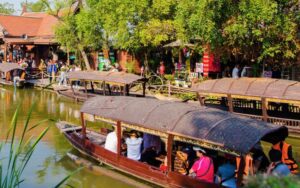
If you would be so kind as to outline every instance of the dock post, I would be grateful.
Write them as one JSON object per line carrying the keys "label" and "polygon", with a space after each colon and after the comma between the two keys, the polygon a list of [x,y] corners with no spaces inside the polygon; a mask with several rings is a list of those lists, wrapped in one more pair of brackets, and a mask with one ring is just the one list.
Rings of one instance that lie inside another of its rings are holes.
{"label": "dock post", "polygon": [[267,107],[267,102],[266,98],[262,97],[264,98],[261,98],[262,108],[262,120],[266,122],[268,120]]}

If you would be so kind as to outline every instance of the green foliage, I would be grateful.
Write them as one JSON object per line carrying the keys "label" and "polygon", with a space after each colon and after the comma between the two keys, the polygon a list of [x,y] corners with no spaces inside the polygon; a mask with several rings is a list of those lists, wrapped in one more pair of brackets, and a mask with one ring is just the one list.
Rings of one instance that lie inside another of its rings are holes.
{"label": "green foliage", "polygon": [[13,4],[9,3],[0,3],[0,13],[5,14],[9,14],[9,15],[14,13],[15,9],[14,11],[14,8]]}
{"label": "green foliage", "polygon": [[182,94],[177,94],[177,96],[175,97],[182,99],[180,100],[186,101],[190,100],[195,101],[197,100],[197,97],[195,93],[180,93]]}
{"label": "green foliage", "polygon": [[270,0],[242,0],[238,1],[232,0],[209,0],[205,1],[199,0],[182,0],[178,3],[176,15],[176,24],[178,25],[177,36],[183,40],[194,39],[203,47],[209,44],[213,51],[227,57],[232,54],[239,58],[251,62],[260,62],[265,61],[275,63],[284,63],[295,62],[300,50],[299,38],[296,33],[299,33],[299,8],[297,4],[297,0],[286,1]]}
{"label": "green foliage", "polygon": [[289,176],[285,177],[269,176],[261,175],[257,175],[257,176],[250,178],[249,181],[245,187],[246,188],[287,188],[295,188],[300,187],[300,179],[297,177]]}
{"label": "green foliage", "polygon": [[[27,141],[25,136],[31,133],[28,133],[40,124],[46,121],[44,120],[30,127],[29,123],[32,112],[34,108],[33,104],[29,110],[27,118],[24,123],[23,129],[21,131],[21,137],[17,139],[16,135],[17,129],[18,116],[20,107],[20,104],[16,110],[12,120],[10,128],[6,135],[5,143],[9,143],[10,146],[7,165],[3,166],[3,159],[0,159],[0,187],[4,188],[17,187],[25,180],[21,179],[22,174],[28,163],[36,147],[39,142],[45,135],[50,127],[44,129],[39,136],[34,140],[31,136]],[[0,152],[3,152],[3,145],[0,145]]]}
{"label": "green foliage", "polygon": [[22,2],[21,5],[22,7],[25,3],[26,5],[27,11],[32,12],[43,12],[47,10],[47,7],[45,3],[41,0],[34,2]]}
{"label": "green foliage", "polygon": [[135,62],[133,61],[129,61],[131,62],[127,62],[125,63],[126,71],[129,73],[134,73],[135,71]]}
{"label": "green foliage", "polygon": [[[88,48],[93,50],[101,48],[106,49],[115,48],[128,50],[132,52],[142,52],[148,66],[148,57],[150,52],[159,50],[166,43],[178,39],[187,42],[192,39],[198,44],[196,49],[200,54],[207,46],[216,54],[220,55],[225,60],[232,55],[241,60],[245,60],[251,63],[262,63],[260,62],[287,64],[295,62],[300,53],[299,25],[300,21],[300,12],[297,0],[238,0],[179,0],[141,0],[137,1],[127,0],[87,0],[88,7],[81,7],[80,12],[76,15],[71,15],[72,18],[63,18],[61,22],[68,26],[61,26],[56,33],[59,42],[70,48],[84,49]],[[58,7],[62,7],[65,1],[61,0],[55,0],[54,4]],[[72,2],[72,0],[66,0],[66,2]]]}
{"label": "green foliage", "polygon": [[[33,103],[33,105],[29,108],[27,117],[25,119],[23,127],[19,130],[18,120],[20,108],[19,104],[12,118],[9,130],[5,133],[1,132],[2,133],[1,138],[7,138],[2,142],[0,144],[0,152],[1,156],[0,161],[0,188],[8,188],[19,187],[26,180],[22,179],[22,175],[33,154],[35,151],[38,144],[43,138],[47,134],[49,127],[46,128],[35,138],[31,136],[31,131],[42,124],[49,121],[54,121],[50,119],[44,119],[37,123],[30,125],[30,121],[32,113],[36,106],[34,105],[37,103]],[[82,169],[80,168],[64,178],[61,182],[60,182],[54,187],[59,187],[75,173]],[[5,144],[9,145],[8,156],[5,158],[3,158],[4,143]],[[17,132],[21,134],[17,138]]]}

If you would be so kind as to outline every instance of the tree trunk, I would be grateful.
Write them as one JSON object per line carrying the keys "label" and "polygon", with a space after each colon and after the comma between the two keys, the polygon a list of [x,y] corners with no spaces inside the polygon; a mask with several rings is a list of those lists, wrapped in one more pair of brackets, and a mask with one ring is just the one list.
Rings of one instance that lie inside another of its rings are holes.
{"label": "tree trunk", "polygon": [[148,54],[148,49],[144,54],[145,58],[144,63],[144,75],[148,74],[148,73],[150,69],[149,69]]}
{"label": "tree trunk", "polygon": [[87,70],[91,70],[91,69],[88,58],[86,52],[82,49],[80,49],[81,54],[84,60],[85,65]]}

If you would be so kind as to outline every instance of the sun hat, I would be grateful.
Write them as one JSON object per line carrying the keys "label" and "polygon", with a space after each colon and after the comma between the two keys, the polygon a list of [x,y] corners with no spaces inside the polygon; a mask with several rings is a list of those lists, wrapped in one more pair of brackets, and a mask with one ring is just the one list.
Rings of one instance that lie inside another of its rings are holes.
{"label": "sun hat", "polygon": [[202,153],[206,154],[206,151],[200,147],[196,146],[194,146],[193,149],[194,151],[198,151]]}

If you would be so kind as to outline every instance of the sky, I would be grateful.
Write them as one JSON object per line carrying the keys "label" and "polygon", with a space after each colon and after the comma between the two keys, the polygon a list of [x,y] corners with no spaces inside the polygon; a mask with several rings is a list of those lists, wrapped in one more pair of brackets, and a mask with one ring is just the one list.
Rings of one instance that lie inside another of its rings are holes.
{"label": "sky", "polygon": [[[10,3],[14,5],[14,10],[15,8],[16,12],[15,14],[20,14],[22,10],[21,5],[20,7],[21,2],[26,1],[26,0],[0,0],[0,3]],[[27,0],[29,2],[34,2],[38,0],[36,0]]]}

